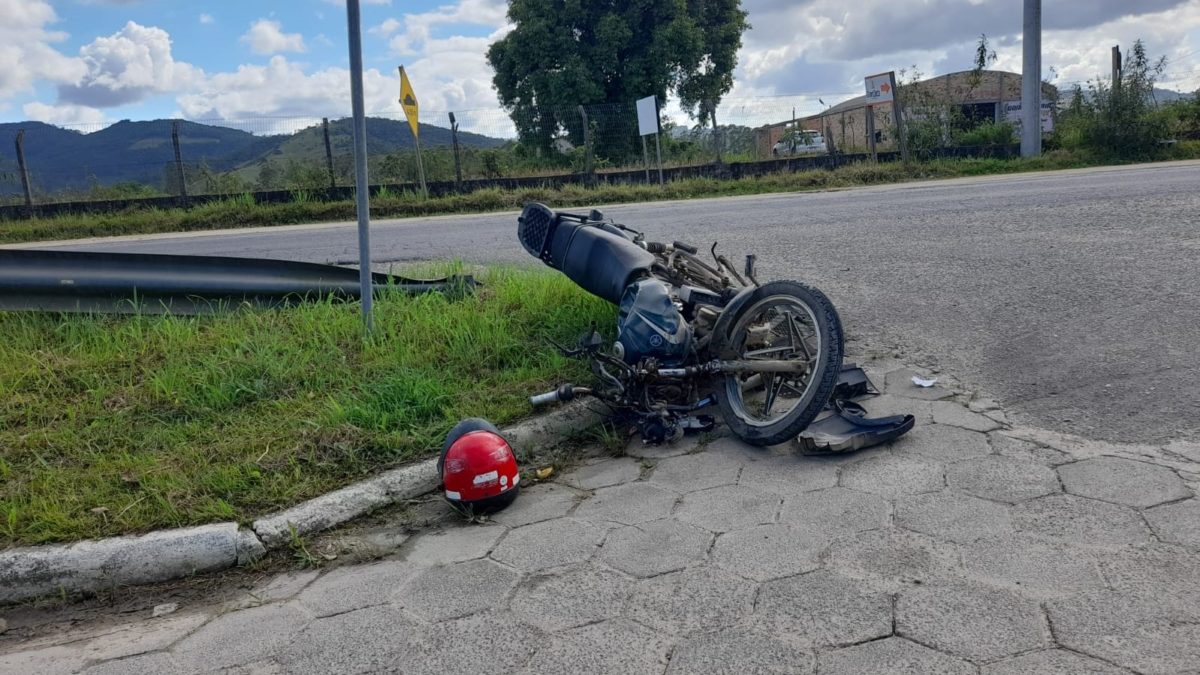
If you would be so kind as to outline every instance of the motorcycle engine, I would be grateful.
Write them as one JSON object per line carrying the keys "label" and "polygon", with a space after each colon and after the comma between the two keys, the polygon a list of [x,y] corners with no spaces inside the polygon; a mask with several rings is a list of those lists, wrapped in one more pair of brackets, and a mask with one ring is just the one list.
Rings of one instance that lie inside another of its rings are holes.
{"label": "motorcycle engine", "polygon": [[672,301],[667,285],[656,279],[643,279],[627,286],[619,303],[617,353],[626,363],[635,364],[648,356],[667,366],[679,366],[686,360],[691,348],[692,330]]}

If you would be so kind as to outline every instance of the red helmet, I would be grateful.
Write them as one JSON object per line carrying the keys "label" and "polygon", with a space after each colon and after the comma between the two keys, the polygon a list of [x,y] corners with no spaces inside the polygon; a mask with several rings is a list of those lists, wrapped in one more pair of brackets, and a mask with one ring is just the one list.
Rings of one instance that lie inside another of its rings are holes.
{"label": "red helmet", "polygon": [[474,513],[489,513],[503,509],[515,499],[518,492],[519,474],[515,456],[510,446],[493,424],[482,419],[470,418],[460,422],[448,433],[438,464],[438,469],[446,499],[455,505],[468,508]]}

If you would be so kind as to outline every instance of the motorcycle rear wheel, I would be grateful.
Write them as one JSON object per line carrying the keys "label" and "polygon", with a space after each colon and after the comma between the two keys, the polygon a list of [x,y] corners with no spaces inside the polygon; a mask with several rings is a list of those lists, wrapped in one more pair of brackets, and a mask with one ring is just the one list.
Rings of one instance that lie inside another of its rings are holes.
{"label": "motorcycle rear wheel", "polygon": [[793,439],[816,418],[828,401],[837,381],[843,356],[843,332],[839,316],[829,299],[819,290],[794,281],[774,281],[758,287],[734,317],[717,350],[720,358],[728,360],[803,360],[809,365],[805,371],[793,374],[773,373],[745,373],[725,375],[716,388],[717,400],[722,416],[735,435],[751,445],[762,446],[776,445]]}

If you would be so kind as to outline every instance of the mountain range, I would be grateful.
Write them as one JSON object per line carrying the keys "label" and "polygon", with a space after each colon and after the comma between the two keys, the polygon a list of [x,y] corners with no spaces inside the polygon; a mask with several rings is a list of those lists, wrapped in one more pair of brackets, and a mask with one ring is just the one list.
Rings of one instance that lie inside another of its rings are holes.
{"label": "mountain range", "polygon": [[[31,182],[38,192],[52,192],[128,182],[162,186],[165,171],[174,160],[171,119],[135,122],[126,120],[87,134],[40,122],[0,123],[0,195],[20,192],[14,143],[19,131],[24,130],[24,152]],[[190,165],[203,163],[217,173],[253,166],[264,160],[324,161],[324,139],[320,123],[292,134],[256,135],[243,130],[180,120],[179,129],[182,159]],[[407,122],[373,117],[367,120],[368,155],[380,155],[413,148],[413,140]],[[352,119],[330,121],[330,143],[335,156],[352,153],[353,136]],[[423,148],[451,145],[450,129],[421,123],[420,130]],[[459,144],[465,147],[490,148],[504,144],[506,140],[459,131]]]}

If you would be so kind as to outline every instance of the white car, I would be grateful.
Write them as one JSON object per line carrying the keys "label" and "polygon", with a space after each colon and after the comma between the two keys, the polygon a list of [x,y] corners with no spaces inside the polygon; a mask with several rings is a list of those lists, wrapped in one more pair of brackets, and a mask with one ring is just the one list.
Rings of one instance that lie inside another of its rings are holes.
{"label": "white car", "polygon": [[812,154],[827,154],[827,147],[821,132],[804,130],[800,132],[790,132],[774,145],[772,152],[773,156],[778,157]]}

